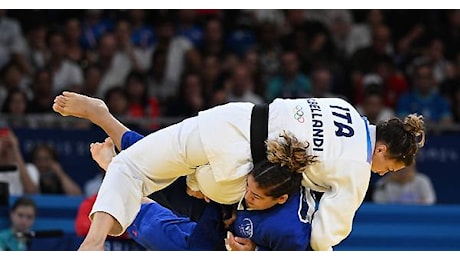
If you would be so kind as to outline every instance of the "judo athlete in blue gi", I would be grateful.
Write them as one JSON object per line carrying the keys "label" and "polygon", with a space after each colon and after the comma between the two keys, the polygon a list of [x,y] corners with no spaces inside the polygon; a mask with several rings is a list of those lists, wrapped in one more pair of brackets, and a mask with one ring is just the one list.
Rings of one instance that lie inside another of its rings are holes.
{"label": "judo athlete in blue gi", "polygon": [[[314,157],[306,155],[307,144],[301,143],[288,133],[283,133],[278,140],[271,140],[267,142],[267,159],[258,163],[248,176],[246,193],[238,205],[235,224],[229,226],[224,224],[224,214],[230,213],[231,207],[213,202],[209,202],[198,220],[194,221],[171,210],[152,200],[145,199],[137,216],[132,224],[127,229],[128,234],[137,242],[147,249],[152,250],[219,250],[223,249],[226,232],[228,228],[239,238],[235,239],[232,233],[226,241],[228,250],[308,250],[311,227],[311,216],[314,211],[314,200],[308,189],[301,186],[302,170],[314,161]],[[106,152],[107,156],[103,156],[104,150],[113,151],[113,144],[110,138],[103,143],[95,143],[91,145],[91,151],[94,159],[104,168],[109,164],[112,154]],[[121,147],[125,149],[143,137],[137,133],[129,130],[122,136]],[[185,185],[175,184],[176,191],[185,190]],[[289,160],[292,156],[298,160]]]}

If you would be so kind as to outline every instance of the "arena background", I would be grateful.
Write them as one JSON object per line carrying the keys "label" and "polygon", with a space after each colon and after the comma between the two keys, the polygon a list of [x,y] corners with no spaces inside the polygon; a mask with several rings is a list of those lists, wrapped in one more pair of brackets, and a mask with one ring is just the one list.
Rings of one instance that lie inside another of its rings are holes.
{"label": "arena background", "polygon": [[[458,173],[460,150],[460,10],[448,10],[218,10],[212,9],[178,10],[41,10],[34,10],[3,10],[0,21],[0,50],[0,97],[2,126],[10,127],[17,136],[25,159],[30,162],[30,153],[36,144],[49,143],[56,149],[62,167],[81,188],[101,170],[91,159],[88,148],[91,142],[104,140],[105,135],[101,130],[83,120],[61,117],[51,111],[52,97],[66,89],[97,96],[107,101],[111,97],[113,113],[132,128],[146,134],[195,114],[202,109],[233,101],[267,102],[276,97],[340,96],[359,106],[363,104],[366,87],[380,87],[384,103],[390,111],[400,116],[399,98],[405,93],[416,90],[414,72],[419,64],[431,64],[433,88],[448,104],[449,113],[438,109],[439,102],[408,105],[426,117],[428,130],[426,144],[417,159],[417,169],[429,177],[437,194],[435,205],[376,204],[369,197],[358,211],[352,234],[335,250],[460,250],[460,177]],[[40,207],[35,230],[63,230],[63,234],[57,237],[33,238],[32,250],[75,250],[82,238],[75,235],[73,223],[77,208],[85,196],[47,195],[33,195]],[[27,97],[26,108],[18,111],[7,106],[7,94],[20,89]],[[283,81],[283,71],[295,70],[297,91],[277,91]],[[147,91],[139,103],[130,96],[128,76],[143,85]],[[8,226],[7,205],[0,210],[0,227]],[[74,66],[64,72],[52,62],[64,59]],[[373,35],[372,27],[381,29],[381,34]],[[107,39],[106,45],[101,44],[101,38]],[[371,185],[380,178],[373,176]]]}

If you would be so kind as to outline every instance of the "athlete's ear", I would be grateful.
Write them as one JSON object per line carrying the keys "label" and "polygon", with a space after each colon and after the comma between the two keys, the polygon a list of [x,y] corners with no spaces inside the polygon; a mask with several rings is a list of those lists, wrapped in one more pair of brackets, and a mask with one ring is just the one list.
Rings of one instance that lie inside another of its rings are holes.
{"label": "athlete's ear", "polygon": [[280,204],[284,204],[287,200],[289,196],[287,195],[289,194],[283,194],[282,196],[278,197],[277,201],[279,205]]}
{"label": "athlete's ear", "polygon": [[388,146],[384,144],[379,142],[379,143],[376,144],[375,151],[377,153],[384,153],[386,152],[388,147],[386,147]]}

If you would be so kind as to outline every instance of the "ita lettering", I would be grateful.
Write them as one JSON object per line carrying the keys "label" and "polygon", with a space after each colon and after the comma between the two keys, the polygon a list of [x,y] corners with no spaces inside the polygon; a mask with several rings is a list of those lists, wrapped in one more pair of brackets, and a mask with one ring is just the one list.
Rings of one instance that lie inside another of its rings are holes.
{"label": "ita lettering", "polygon": [[331,107],[334,111],[332,113],[335,117],[334,124],[337,128],[335,132],[336,136],[340,137],[344,136],[345,137],[352,137],[354,134],[354,130],[352,127],[352,120],[349,108],[346,108],[338,106],[332,106],[331,104],[330,109]]}

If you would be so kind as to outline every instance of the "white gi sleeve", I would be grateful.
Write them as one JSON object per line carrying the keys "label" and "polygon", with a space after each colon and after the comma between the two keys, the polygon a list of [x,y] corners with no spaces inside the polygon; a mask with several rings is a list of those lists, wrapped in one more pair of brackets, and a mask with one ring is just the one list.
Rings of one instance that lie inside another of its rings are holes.
{"label": "white gi sleeve", "polygon": [[310,244],[313,250],[331,251],[333,246],[338,244],[349,235],[352,229],[352,223],[357,210],[363,202],[370,180],[370,167],[368,163],[364,162],[339,160],[333,162],[335,166],[331,169],[335,171],[331,176],[328,181],[330,189],[324,192],[319,203],[318,209],[314,215],[312,222],[312,231]]}

